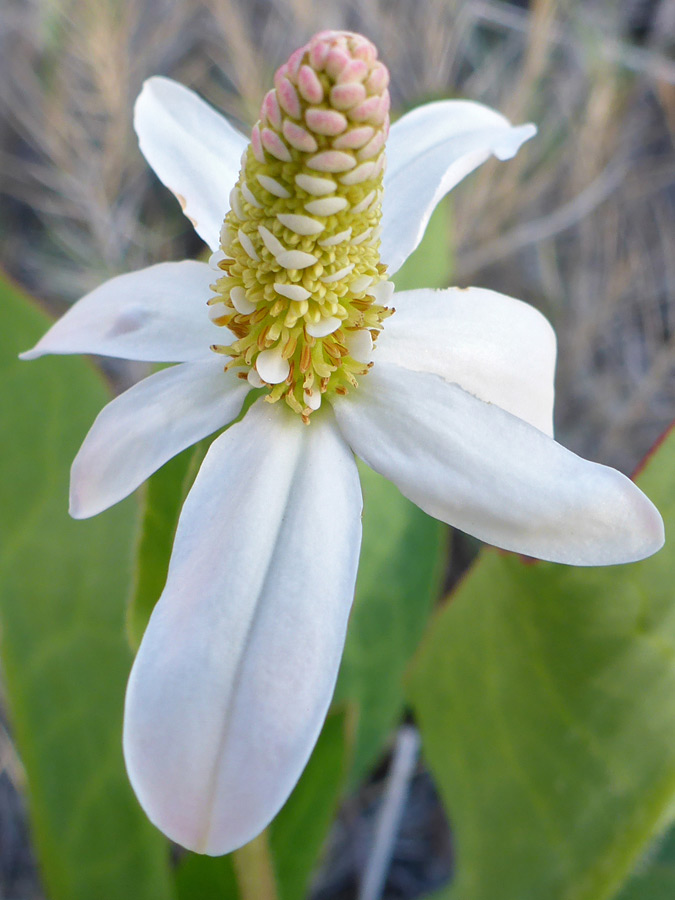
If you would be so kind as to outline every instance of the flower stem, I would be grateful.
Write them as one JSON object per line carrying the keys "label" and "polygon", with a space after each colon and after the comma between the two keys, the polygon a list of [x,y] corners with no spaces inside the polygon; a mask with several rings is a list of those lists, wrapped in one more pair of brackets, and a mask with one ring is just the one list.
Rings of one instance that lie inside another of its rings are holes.
{"label": "flower stem", "polygon": [[232,854],[234,868],[242,900],[277,900],[278,896],[275,874],[269,847],[268,833],[266,829],[256,838]]}

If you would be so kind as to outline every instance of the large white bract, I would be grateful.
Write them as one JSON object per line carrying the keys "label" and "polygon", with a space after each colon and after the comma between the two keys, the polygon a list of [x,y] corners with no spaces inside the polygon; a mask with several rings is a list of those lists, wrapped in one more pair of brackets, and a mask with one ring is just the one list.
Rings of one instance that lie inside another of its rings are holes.
{"label": "large white bract", "polygon": [[[547,321],[529,305],[489,290],[471,288],[397,293],[372,356],[373,365],[346,394],[328,393],[307,424],[286,404],[257,399],[243,418],[214,440],[182,510],[165,590],[154,610],[133,667],[126,697],[124,749],[130,780],[150,819],[174,841],[199,852],[221,855],[247,842],[265,827],[289,795],[312,751],[334,690],[354,588],[361,536],[361,497],[354,452],[429,514],[507,550],[573,565],[602,565],[634,561],[654,553],[663,543],[663,525],[657,510],[632,482],[615,470],[581,459],[552,440],[555,336]],[[96,514],[128,495],[172,456],[237,419],[247,392],[262,378],[243,379],[209,348],[227,332],[206,315],[211,286],[224,272],[197,261],[160,264],[112,279],[79,301],[24,358],[51,353],[92,353],[127,359],[179,363],[141,381],[109,404],[96,420],[72,466],[71,514],[79,519]],[[477,103],[447,100],[420,107],[393,124],[387,146],[388,166],[383,183],[380,257],[393,275],[418,244],[435,205],[458,181],[491,156],[508,159],[536,130],[530,125],[515,127],[497,113]],[[176,194],[198,233],[222,261],[220,233],[248,140],[191,91],[165,78],[150,78],[137,101],[135,122],[141,149],[161,180]],[[308,259],[281,247],[269,228],[259,232],[286,267],[280,290],[301,303],[289,262]],[[264,144],[285,159],[283,137],[314,147],[303,129],[271,123]],[[283,221],[308,236],[328,205],[310,205],[314,218],[283,213]],[[261,353],[257,369],[272,383],[285,360]],[[338,115],[324,119],[305,117],[325,129],[344,127]],[[243,316],[256,307],[243,290],[234,294]],[[323,169],[350,164],[344,155],[320,158]],[[263,173],[260,190],[290,191]],[[311,74],[304,73],[307,97],[321,96]],[[344,44],[345,36],[325,34],[316,39]],[[370,80],[381,93],[384,79],[379,69]],[[328,311],[315,330],[333,329]],[[312,177],[300,181],[319,193],[322,185]],[[345,109],[352,88],[335,93]],[[357,83],[361,67],[353,65],[349,79]],[[295,103],[285,82],[276,86]],[[261,141],[253,150],[266,159]],[[278,110],[266,99],[272,120]],[[305,58],[295,56],[295,73]]]}

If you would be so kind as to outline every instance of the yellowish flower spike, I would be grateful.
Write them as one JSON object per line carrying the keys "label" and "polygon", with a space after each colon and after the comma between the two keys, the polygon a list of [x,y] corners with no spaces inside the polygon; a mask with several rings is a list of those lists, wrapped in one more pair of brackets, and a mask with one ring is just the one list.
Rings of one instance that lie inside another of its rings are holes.
{"label": "yellowish flower spike", "polygon": [[268,401],[282,399],[307,422],[325,394],[346,394],[368,370],[373,347],[384,320],[393,311],[385,306],[394,289],[385,279],[386,266],[379,262],[381,205],[386,141],[389,129],[389,76],[373,45],[359,34],[328,31],[315,36],[275,73],[274,87],[265,97],[230,198],[231,207],[221,228],[221,250],[217,264],[224,274],[215,284],[209,312],[215,324],[227,326],[238,340],[229,345],[215,345],[213,349],[233,357],[226,367],[244,367],[243,377],[256,387],[269,386]]}

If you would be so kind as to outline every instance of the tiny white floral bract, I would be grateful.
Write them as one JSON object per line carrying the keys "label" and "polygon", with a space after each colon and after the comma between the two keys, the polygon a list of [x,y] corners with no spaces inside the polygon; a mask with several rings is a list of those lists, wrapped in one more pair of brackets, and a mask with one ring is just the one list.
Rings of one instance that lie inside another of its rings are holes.
{"label": "tiny white floral bract", "polygon": [[[292,318],[315,315],[314,332],[332,348],[344,339],[353,370],[373,362],[348,393],[320,393],[329,380],[319,367],[314,386],[287,399],[306,404],[300,417],[286,404],[256,400],[244,417],[214,441],[182,509],[165,589],[150,620],[130,676],[125,709],[124,752],[131,782],[150,819],[173,840],[196,851],[217,855],[236,849],[263,829],[287,799],[312,751],[333,693],[353,596],[360,544],[362,503],[354,452],[428,513],[504,549],[571,565],[604,565],[637,560],[655,552],[663,543],[663,522],[651,502],[620,472],[581,459],[552,440],[555,334],[539,312],[519,301],[485,289],[416,290],[395,295],[395,315],[369,330],[353,324],[372,299],[358,300],[348,315],[333,298],[346,278],[353,293],[374,278],[364,274],[324,275],[323,312],[314,314],[298,269],[312,254],[305,248],[355,241],[353,227],[337,231],[340,201],[320,202],[333,185],[382,178],[380,129],[386,131],[386,75],[365,38],[325,32],[291,57],[265,99],[250,151],[247,140],[190,90],[162,77],[148,80],[136,104],[135,123],[141,149],[159,177],[176,194],[198,233],[215,253],[212,265],[193,261],[165,263],[112,279],[79,301],[24,358],[51,353],[87,353],[179,364],[150,376],[111,402],[97,418],[72,466],[71,515],[92,516],[124,498],[176,453],[235,420],[252,385],[285,392],[289,358],[269,347],[267,330],[246,359],[260,358],[244,380],[209,348],[228,332],[206,315],[212,284],[223,277],[221,237],[255,263],[283,260],[275,292],[295,305]],[[501,115],[474,102],[444,101],[420,107],[394,124],[387,145],[380,255],[392,275],[415,249],[438,199],[491,155],[507,160],[536,130],[530,125],[513,127]],[[256,208],[283,209],[284,198],[304,197],[305,211],[279,214],[299,238],[291,249],[268,227],[246,232]],[[215,312],[243,334],[260,301],[242,289],[219,297]],[[294,194],[286,166],[296,145],[315,155],[327,133],[333,144],[296,183],[308,187],[313,198]],[[332,105],[328,116],[306,110],[329,89]],[[237,206],[220,235],[231,201]],[[272,155],[277,169],[259,169]]]}

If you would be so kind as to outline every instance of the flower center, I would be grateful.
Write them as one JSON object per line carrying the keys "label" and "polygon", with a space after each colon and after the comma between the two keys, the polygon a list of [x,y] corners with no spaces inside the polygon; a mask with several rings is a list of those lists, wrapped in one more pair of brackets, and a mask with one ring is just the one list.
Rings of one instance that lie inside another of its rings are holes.
{"label": "flower center", "polygon": [[227,326],[237,339],[231,345],[216,345],[212,349],[232,357],[226,367],[243,366],[241,376],[257,387],[269,386],[268,401],[282,399],[307,422],[325,394],[346,394],[369,369],[373,343],[391,311],[386,306],[393,289],[378,258],[385,142],[389,126],[388,74],[368,39],[348,32],[322,32],[293,54],[274,76],[275,88],[266,95],[230,199],[231,207],[222,226],[218,267],[224,272],[214,285],[209,314],[216,324]]}

